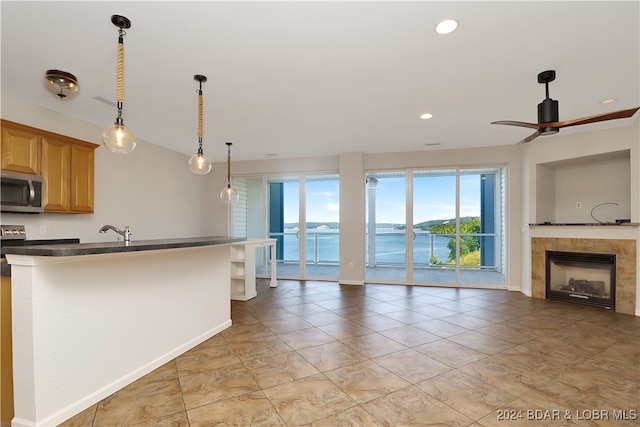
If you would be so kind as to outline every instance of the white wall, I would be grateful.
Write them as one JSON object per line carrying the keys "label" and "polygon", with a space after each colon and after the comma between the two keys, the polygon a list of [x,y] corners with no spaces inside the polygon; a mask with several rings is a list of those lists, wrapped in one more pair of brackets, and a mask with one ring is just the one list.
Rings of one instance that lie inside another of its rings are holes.
{"label": "white wall", "polygon": [[[84,242],[112,241],[119,237],[114,233],[98,234],[98,228],[108,223],[121,228],[130,225],[135,240],[226,234],[226,228],[219,230],[215,225],[222,218],[213,206],[221,204],[217,197],[222,187],[214,186],[215,178],[211,174],[203,176],[192,174],[188,168],[188,156],[140,140],[135,150],[127,156],[110,153],[102,145],[95,150],[95,199],[94,214],[65,214],[47,213],[34,215],[3,213],[0,222],[4,224],[25,224],[28,239],[79,238]],[[100,127],[2,94],[2,118],[19,123],[99,144],[102,131]],[[40,226],[53,227],[53,234],[40,235]]]}

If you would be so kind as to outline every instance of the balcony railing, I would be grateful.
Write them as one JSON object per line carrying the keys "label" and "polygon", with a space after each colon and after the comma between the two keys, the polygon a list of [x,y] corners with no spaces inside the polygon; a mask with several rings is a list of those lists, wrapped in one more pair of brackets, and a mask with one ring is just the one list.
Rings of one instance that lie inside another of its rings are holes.
{"label": "balcony railing", "polygon": [[[456,267],[451,264],[446,264],[450,251],[447,245],[454,234],[441,234],[425,232],[416,230],[413,234],[413,265],[418,268],[437,267]],[[306,235],[306,264],[319,264],[334,265],[339,264],[339,230],[307,230]],[[375,265],[368,267],[383,266],[402,266],[406,264],[406,251],[405,230],[376,232],[376,248]],[[300,233],[296,231],[286,231],[282,233],[270,233],[270,238],[277,238],[282,247],[282,259],[277,260],[287,263],[300,263],[299,250],[299,241]],[[490,233],[475,233],[471,234],[461,234],[460,237],[475,237],[483,239],[496,239],[497,235]],[[495,268],[495,265],[464,265],[464,267]]]}

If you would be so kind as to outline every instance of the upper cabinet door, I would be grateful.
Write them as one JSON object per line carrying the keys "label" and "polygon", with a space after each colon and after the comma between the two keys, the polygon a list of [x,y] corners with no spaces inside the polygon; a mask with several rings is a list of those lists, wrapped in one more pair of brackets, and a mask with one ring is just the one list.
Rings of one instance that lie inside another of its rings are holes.
{"label": "upper cabinet door", "polygon": [[2,154],[1,169],[5,170],[31,174],[40,175],[41,171],[40,165],[41,145],[41,136],[36,133],[31,131],[31,128],[24,126],[15,126],[11,123],[3,120],[2,125],[1,154]]}
{"label": "upper cabinet door", "polygon": [[71,198],[71,211],[82,213],[93,213],[94,209],[94,151],[97,146],[86,144],[73,144],[71,147],[71,184],[70,188]]}
{"label": "upper cabinet door", "polygon": [[42,172],[45,182],[44,207],[45,211],[51,211],[66,212],[71,210],[71,198],[70,194],[71,178],[71,150],[72,144],[66,140],[47,137],[42,139],[42,153],[43,157],[42,168]]}

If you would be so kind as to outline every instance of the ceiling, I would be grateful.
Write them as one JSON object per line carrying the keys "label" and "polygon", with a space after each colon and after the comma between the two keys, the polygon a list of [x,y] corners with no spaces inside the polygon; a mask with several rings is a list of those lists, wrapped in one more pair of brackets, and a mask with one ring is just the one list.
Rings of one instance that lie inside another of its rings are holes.
{"label": "ceiling", "polygon": [[[201,73],[209,78],[203,85],[204,109],[204,151],[214,162],[226,159],[226,141],[233,141],[232,156],[236,160],[322,156],[354,151],[372,153],[511,145],[532,133],[530,129],[489,124],[497,120],[537,121],[537,104],[545,97],[544,86],[537,82],[537,73],[553,68],[558,73],[549,94],[560,102],[560,121],[640,106],[640,1],[492,2],[473,1],[348,2],[195,2],[105,1],[1,1],[1,90],[29,102],[106,128],[116,118],[115,97],[117,30],[109,18],[114,14],[124,15],[133,22],[124,39],[125,53],[124,121],[139,139],[190,155],[197,149],[197,84],[193,76]],[[43,77],[47,69],[61,69],[77,76],[81,91],[72,99],[60,100],[44,88]],[[565,134],[629,124],[640,116],[638,112],[633,118],[561,130]],[[459,28],[445,37],[433,31],[437,23],[446,18],[457,19]],[[613,97],[619,101],[605,106],[599,101]],[[426,111],[434,116],[427,121],[418,117]]]}

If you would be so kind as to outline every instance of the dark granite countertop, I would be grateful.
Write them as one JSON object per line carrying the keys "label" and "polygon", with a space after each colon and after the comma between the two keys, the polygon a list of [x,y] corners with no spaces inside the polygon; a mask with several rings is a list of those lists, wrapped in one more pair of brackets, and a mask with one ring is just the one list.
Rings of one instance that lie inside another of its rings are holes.
{"label": "dark granite countertop", "polygon": [[216,245],[244,241],[247,239],[243,237],[217,236],[207,236],[203,237],[183,238],[132,241],[128,244],[122,241],[91,243],[59,244],[51,245],[24,246],[8,247],[4,250],[6,254],[26,255],[31,256],[72,256],[113,253],[156,250]]}

